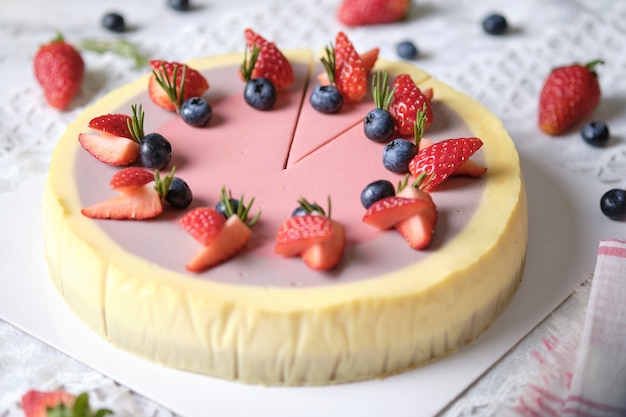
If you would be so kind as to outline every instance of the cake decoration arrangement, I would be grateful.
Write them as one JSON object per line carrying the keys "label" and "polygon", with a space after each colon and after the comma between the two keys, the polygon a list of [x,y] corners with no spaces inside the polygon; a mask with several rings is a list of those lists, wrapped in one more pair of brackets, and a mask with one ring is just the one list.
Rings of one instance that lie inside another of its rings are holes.
{"label": "cake decoration arrangement", "polygon": [[[519,284],[527,243],[527,208],[518,155],[504,127],[487,109],[411,64],[378,59],[378,47],[359,55],[347,35],[340,31],[318,58],[310,49],[282,50],[249,28],[244,33],[246,51],[181,63],[152,59],[151,73],[107,96],[79,116],[62,137],[53,155],[44,198],[44,238],[51,279],[68,306],[98,335],[119,348],[165,366],[251,384],[276,385],[324,385],[379,378],[415,368],[452,353],[481,334],[506,307]],[[244,92],[246,82],[263,77],[275,87],[275,102],[263,111],[249,104]],[[334,83],[343,104],[333,112],[318,111],[310,100],[315,90]],[[400,140],[412,149],[401,170],[389,170],[382,161],[386,145]],[[388,114],[384,137],[367,137],[368,114],[376,108]],[[185,108],[193,100],[189,114],[219,114],[219,121],[189,122]],[[146,137],[161,137],[169,146],[145,146],[141,146]],[[327,208],[316,203],[326,198]],[[446,325],[436,325],[445,315]]]}

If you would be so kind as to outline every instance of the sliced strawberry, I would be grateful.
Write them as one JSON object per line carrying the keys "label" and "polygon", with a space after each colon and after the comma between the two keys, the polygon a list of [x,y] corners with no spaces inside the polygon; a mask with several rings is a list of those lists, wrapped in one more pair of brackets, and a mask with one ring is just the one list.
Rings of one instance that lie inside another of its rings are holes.
{"label": "sliced strawberry", "polygon": [[[468,159],[462,164],[450,175],[453,176],[462,176],[460,175],[479,177],[486,173],[487,168],[481,164],[471,159]],[[435,143],[423,137],[419,142],[419,151]]]}
{"label": "sliced strawberry", "polygon": [[412,186],[407,186],[398,191],[397,196],[414,199],[418,199],[425,202],[425,208],[414,215],[395,224],[394,227],[414,249],[422,249],[428,245],[431,240],[438,217],[437,210],[430,194],[422,189]]}
{"label": "sliced strawberry", "polygon": [[137,167],[129,167],[116,172],[112,177],[109,184],[112,189],[119,191],[125,191],[136,187],[140,187],[154,180],[155,178],[154,173],[145,169]]}
{"label": "sliced strawberry", "polygon": [[301,257],[310,268],[316,270],[330,270],[337,266],[343,256],[346,240],[345,230],[341,224],[335,221],[330,220],[332,227],[332,237],[314,244],[306,249],[301,253]]}
{"label": "sliced strawberry", "polygon": [[122,166],[131,164],[136,161],[139,154],[139,142],[120,136],[116,136],[108,134],[103,134],[95,133],[83,133],[79,134],[78,140],[82,147],[93,156],[104,163],[115,166]]}
{"label": "sliced strawberry", "polygon": [[34,390],[29,390],[21,397],[21,406],[26,417],[45,417],[48,415],[47,408],[53,408],[61,404],[71,407],[75,400],[75,396],[63,391],[50,391],[46,392]]}
{"label": "sliced strawberry", "polygon": [[345,33],[339,32],[336,37],[335,44],[335,55],[336,59],[335,76],[335,84],[346,102],[358,102],[367,94],[368,76],[363,61],[357,52]]}
{"label": "sliced strawberry", "polygon": [[290,63],[287,59],[273,42],[269,42],[260,35],[248,28],[244,32],[248,48],[251,52],[255,44],[260,48],[259,54],[252,73],[252,78],[259,78],[263,77],[271,80],[277,90],[285,88],[294,83],[294,76],[292,67]]}
{"label": "sliced strawberry", "polygon": [[394,196],[390,196],[377,201],[368,208],[362,220],[366,223],[381,230],[385,230],[391,228],[399,222],[420,212],[427,206],[427,202],[421,199],[409,198]]}
{"label": "sliced strawberry", "polygon": [[[432,108],[429,97],[417,87],[409,74],[400,74],[394,79],[393,86],[395,90],[394,96],[389,106],[389,112],[394,118],[396,123],[396,127],[400,135],[413,135],[417,112],[425,109],[425,117],[424,128],[426,128],[433,122],[433,115]],[[432,98],[432,90],[428,93]]]}
{"label": "sliced strawberry", "polygon": [[209,244],[218,234],[223,228],[226,222],[226,218],[219,212],[213,208],[207,207],[198,207],[187,212],[179,221],[180,226],[199,242],[204,245]]}
{"label": "sliced strawberry", "polygon": [[92,119],[88,125],[91,128],[110,135],[128,138],[129,139],[133,139],[132,135],[127,124],[132,121],[130,116],[123,114],[107,114]]}
{"label": "sliced strawberry", "polygon": [[333,230],[332,222],[328,217],[314,214],[290,217],[281,226],[277,234],[276,239],[275,253],[285,256],[295,256],[301,253],[307,248],[322,241],[330,239],[333,235]]}
{"label": "sliced strawberry", "polygon": [[[177,111],[184,100],[193,97],[201,97],[209,87],[209,83],[201,73],[184,64],[159,60],[153,60],[149,62],[153,72],[149,78],[148,92],[152,101],[160,107],[169,111]],[[159,83],[155,77],[155,73],[161,77],[166,78],[170,81],[173,88],[172,95],[167,92]],[[181,89],[183,77],[184,72],[185,76],[184,90],[181,95]],[[174,74],[176,71],[176,80],[174,80]]]}
{"label": "sliced strawberry", "polygon": [[186,267],[190,272],[201,272],[209,268],[227,260],[242,250],[250,239],[252,232],[249,226],[236,215],[228,217],[220,232],[197,252],[187,264]]}
{"label": "sliced strawberry", "polygon": [[417,177],[424,173],[427,175],[428,181],[424,188],[428,192],[447,179],[458,167],[464,163],[484,144],[479,138],[472,138],[465,138],[449,139],[438,142],[420,151],[409,163],[409,170],[414,177]]}
{"label": "sliced strawberry", "polygon": [[81,213],[86,216],[91,218],[106,219],[115,219],[120,220],[124,219],[141,220],[157,217],[163,210],[161,198],[153,183],[149,183],[139,187],[131,187],[124,189],[123,194],[82,209]]}
{"label": "sliced strawberry", "polygon": [[[361,59],[363,63],[363,66],[368,77],[371,73],[371,71],[376,62],[378,58],[379,52],[379,48],[373,48],[362,54],[360,54]],[[317,75],[318,82],[322,85],[329,85],[330,83],[327,72],[324,71]]]}

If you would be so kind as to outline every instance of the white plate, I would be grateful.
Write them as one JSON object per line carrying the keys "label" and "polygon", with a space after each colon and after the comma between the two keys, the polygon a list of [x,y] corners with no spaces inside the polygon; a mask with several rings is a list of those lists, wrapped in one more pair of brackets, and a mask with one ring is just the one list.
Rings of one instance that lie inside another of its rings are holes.
{"label": "white plate", "polygon": [[0,199],[0,250],[2,254],[0,290],[0,317],[137,392],[182,415],[248,416],[299,417],[340,416],[427,416],[436,414],[463,392],[563,301],[594,270],[598,240],[626,234],[626,224],[609,221],[600,212],[598,202],[606,187],[595,182],[540,163],[539,155],[530,155],[520,151],[529,200],[530,232],[526,266],[521,286],[511,305],[489,330],[478,339],[451,356],[419,369],[386,379],[335,386],[307,388],[274,388],[243,385],[165,368],[113,348],[84,326],[63,303],[48,279],[41,239],[41,201],[44,178],[39,179]]}

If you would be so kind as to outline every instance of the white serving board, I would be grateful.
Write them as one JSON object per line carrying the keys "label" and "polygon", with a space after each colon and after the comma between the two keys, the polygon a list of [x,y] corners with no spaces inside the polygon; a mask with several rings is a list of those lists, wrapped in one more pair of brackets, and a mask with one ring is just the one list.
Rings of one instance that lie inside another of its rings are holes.
{"label": "white serving board", "polygon": [[99,371],[131,389],[184,416],[243,416],[270,417],[369,416],[392,415],[396,417],[430,416],[437,414],[471,385],[562,302],[594,271],[598,240],[613,237],[626,238],[626,223],[607,220],[599,210],[599,199],[607,187],[596,182],[541,163],[538,155],[528,155],[521,151],[522,166],[528,192],[530,227],[527,262],[520,288],[508,309],[485,334],[456,354],[419,369],[381,380],[324,387],[285,388],[249,386],[161,367],[112,347],[94,334],[67,308],[49,281],[44,258],[41,235],[41,206],[44,178],[39,178],[8,195],[0,198],[0,254],[0,317],[54,347]]}

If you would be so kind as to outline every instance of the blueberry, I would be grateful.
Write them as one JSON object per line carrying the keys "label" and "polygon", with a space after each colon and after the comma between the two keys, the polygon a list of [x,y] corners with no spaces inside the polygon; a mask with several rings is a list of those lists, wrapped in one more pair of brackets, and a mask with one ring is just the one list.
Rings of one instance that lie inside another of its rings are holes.
{"label": "blueberry", "polygon": [[[227,218],[229,217],[226,211],[226,208],[224,203],[221,200],[216,204],[215,209],[225,217]],[[233,198],[229,198],[229,200],[233,213],[236,213],[238,209],[239,204],[239,200]]]}
{"label": "blueberry", "polygon": [[397,44],[396,48],[396,52],[399,57],[403,59],[410,60],[414,60],[418,58],[419,53],[417,48],[413,42],[406,40]]}
{"label": "blueberry", "polygon": [[[292,217],[303,216],[312,213],[306,210],[306,208],[300,205],[293,210],[291,215]],[[320,213],[320,214],[324,214],[324,210],[318,205],[314,203],[310,205],[314,211]]]}
{"label": "blueberry", "polygon": [[413,143],[407,140],[401,138],[397,138],[387,144],[383,151],[383,165],[390,171],[396,173],[403,174],[408,172],[408,163],[417,155],[417,146]]}
{"label": "blueberry", "polygon": [[126,29],[124,17],[120,13],[108,13],[103,16],[102,20],[102,24],[105,28],[110,30],[114,32],[118,32],[120,33],[125,31]]}
{"label": "blueberry", "polygon": [[503,15],[499,14],[491,14],[484,18],[482,22],[482,26],[485,32],[492,35],[502,35],[507,31],[508,27],[508,23],[506,19]]}
{"label": "blueberry", "polygon": [[191,8],[189,0],[168,0],[168,5],[173,9],[180,11],[187,11]]}
{"label": "blueberry", "polygon": [[601,198],[600,205],[602,213],[613,220],[626,220],[626,190],[622,189],[611,189],[604,194]]}
{"label": "blueberry", "polygon": [[210,120],[212,116],[212,108],[208,102],[204,98],[198,97],[193,97],[184,101],[180,109],[180,115],[184,122],[195,127],[201,127],[207,124]]}
{"label": "blueberry", "polygon": [[395,196],[395,189],[392,183],[387,180],[381,179],[370,183],[362,190],[360,198],[362,204],[366,209],[368,208],[377,201],[387,197]]}
{"label": "blueberry", "polygon": [[181,209],[186,208],[192,202],[193,196],[191,190],[188,185],[185,181],[178,177],[174,177],[171,183],[165,196],[165,200],[168,202],[170,206]]}
{"label": "blueberry", "polygon": [[584,141],[593,146],[600,147],[606,145],[609,139],[609,131],[608,127],[606,123],[602,121],[591,121],[584,125],[581,131],[581,135]]}
{"label": "blueberry", "polygon": [[160,134],[156,133],[150,133],[143,137],[140,141],[139,159],[141,164],[147,168],[154,169],[162,169],[170,162],[171,158],[172,149],[169,141]]}
{"label": "blueberry", "polygon": [[252,107],[259,110],[268,110],[273,106],[277,98],[277,93],[274,84],[267,78],[262,77],[258,78],[255,78],[248,81],[245,86],[244,93],[244,100]]}
{"label": "blueberry", "polygon": [[380,143],[385,142],[390,138],[393,133],[395,125],[395,120],[387,110],[378,108],[369,112],[364,119],[364,132],[366,136],[373,141]]}
{"label": "blueberry", "polygon": [[314,109],[323,114],[330,114],[338,112],[343,104],[343,98],[336,86],[328,85],[326,86],[318,86],[314,89],[309,98],[310,103]]}

